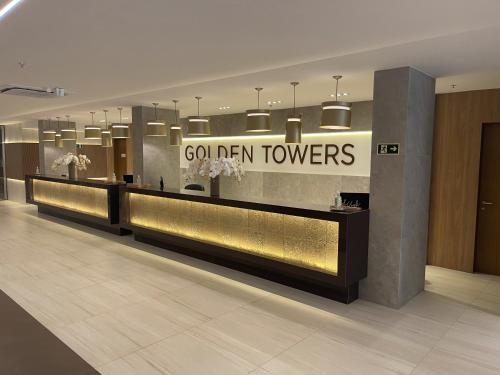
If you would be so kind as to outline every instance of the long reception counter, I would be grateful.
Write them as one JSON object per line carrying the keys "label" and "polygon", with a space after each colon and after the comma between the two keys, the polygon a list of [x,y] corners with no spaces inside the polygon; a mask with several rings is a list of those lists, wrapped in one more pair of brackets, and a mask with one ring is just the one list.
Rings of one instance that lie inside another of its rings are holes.
{"label": "long reception counter", "polygon": [[213,197],[177,191],[166,191],[130,186],[120,186],[121,212],[121,226],[134,232],[136,240],[154,245],[236,269],[346,303],[353,302],[358,296],[358,282],[367,275],[368,226],[369,210],[347,213],[330,212],[329,207],[309,206],[296,206],[267,201],[251,202]]}
{"label": "long reception counter", "polygon": [[119,226],[120,217],[119,210],[119,188],[120,184],[97,180],[81,179],[70,179],[58,177],[34,175],[25,177],[26,195],[26,202],[38,205],[38,212],[61,218],[117,234],[130,233]]}

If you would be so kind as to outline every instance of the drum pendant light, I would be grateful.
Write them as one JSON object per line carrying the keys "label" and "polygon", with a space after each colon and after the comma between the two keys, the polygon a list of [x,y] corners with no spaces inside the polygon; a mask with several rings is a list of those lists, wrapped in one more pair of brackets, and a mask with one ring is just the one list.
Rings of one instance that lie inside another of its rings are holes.
{"label": "drum pendant light", "polygon": [[111,135],[113,139],[124,139],[129,138],[129,127],[127,124],[123,124],[122,121],[122,108],[120,107],[118,108],[120,121],[118,124],[113,124],[111,127]]}
{"label": "drum pendant light", "polygon": [[63,142],[60,129],[60,117],[56,117],[57,121],[57,131],[55,135],[55,147],[58,148],[63,148],[64,145]]}
{"label": "drum pendant light", "polygon": [[[329,129],[350,129],[351,125],[351,103],[336,101],[322,102],[322,114],[320,128]],[[338,84],[342,76],[338,75],[333,77],[336,81],[336,86],[335,99],[338,95]]]}
{"label": "drum pendant light", "polygon": [[46,121],[48,122],[48,126],[47,129],[43,130],[43,141],[46,142],[55,142],[56,130],[52,129],[51,124],[51,120],[50,118]]}
{"label": "drum pendant light", "polygon": [[200,99],[203,98],[198,96],[194,98],[198,101],[198,116],[188,116],[188,135],[206,136],[210,135],[210,131],[209,118],[200,116],[199,105]]}
{"label": "drum pendant light", "polygon": [[105,129],[101,131],[101,146],[105,148],[109,148],[113,147],[113,144],[111,135],[111,131],[108,125],[107,115],[108,111],[109,110],[103,110],[105,117]]}
{"label": "drum pendant light", "polygon": [[69,122],[70,115],[66,115],[67,121],[66,127],[65,128],[61,130],[61,138],[63,141],[72,140],[76,140],[77,136],[75,126],[76,128],[76,123],[73,128],[72,126],[71,128],[70,120]]}
{"label": "drum pendant light", "polygon": [[89,125],[85,126],[84,133],[84,138],[87,139],[101,139],[101,129],[100,127],[95,125],[94,122],[94,116],[95,112],[90,112],[92,120],[91,121],[91,125]]}
{"label": "drum pendant light", "polygon": [[301,119],[301,115],[296,113],[296,97],[295,90],[296,92],[296,87],[300,82],[292,82],[290,83],[293,87],[293,111],[292,115],[288,116],[286,124],[286,128],[285,143],[301,143],[302,127]]}
{"label": "drum pendant light", "polygon": [[246,132],[264,132],[271,131],[270,116],[270,110],[260,109],[260,92],[264,88],[254,88],[257,92],[258,105],[256,109],[248,110],[246,111],[247,117],[246,128]]}
{"label": "drum pendant light", "polygon": [[147,126],[146,133],[147,136],[166,136],[167,134],[167,127],[164,121],[162,121],[158,120],[157,109],[159,103],[152,103],[154,107],[155,116],[155,120],[147,122]]}
{"label": "drum pendant light", "polygon": [[174,105],[175,117],[175,123],[170,125],[170,142],[169,142],[171,146],[178,146],[182,145],[182,132],[181,127],[178,123],[178,117],[177,110],[176,106],[178,102],[178,100],[173,100]]}

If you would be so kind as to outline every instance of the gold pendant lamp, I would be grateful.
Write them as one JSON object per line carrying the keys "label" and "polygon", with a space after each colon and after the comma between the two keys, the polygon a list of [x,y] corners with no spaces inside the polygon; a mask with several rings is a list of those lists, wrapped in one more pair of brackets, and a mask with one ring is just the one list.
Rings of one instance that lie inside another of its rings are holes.
{"label": "gold pendant lamp", "polygon": [[209,120],[207,117],[200,116],[199,105],[201,97],[198,96],[194,98],[197,100],[198,112],[197,116],[188,116],[188,135],[207,136],[211,134]]}
{"label": "gold pendant lamp", "polygon": [[293,87],[293,113],[287,118],[286,127],[285,143],[297,144],[302,142],[301,141],[302,130],[301,115],[296,113],[296,87],[300,82],[290,82]]}
{"label": "gold pendant lamp", "polygon": [[180,124],[179,125],[178,120],[177,108],[176,106],[178,102],[178,100],[173,100],[174,105],[175,117],[175,123],[170,125],[170,140],[169,144],[172,146],[178,146],[182,145],[182,130]]}
{"label": "gold pendant lamp", "polygon": [[63,148],[64,146],[60,129],[60,117],[56,117],[57,121],[57,131],[55,135],[55,147],[58,148]]}
{"label": "gold pendant lamp", "polygon": [[100,126],[95,125],[94,120],[94,116],[95,112],[90,112],[91,116],[91,125],[89,125],[85,126],[84,133],[84,138],[87,139],[101,139],[101,130],[102,130]]}
{"label": "gold pendant lamp", "polygon": [[51,124],[51,120],[50,118],[47,120],[48,124],[47,129],[44,129],[43,132],[43,141],[46,142],[55,142],[56,130],[52,129]]}
{"label": "gold pendant lamp", "polygon": [[152,121],[148,121],[147,123],[146,134],[148,136],[167,136],[167,127],[164,121],[162,121],[158,119],[157,108],[159,104],[160,103],[152,103],[154,107],[155,117],[156,118]]}
{"label": "gold pendant lamp", "polygon": [[129,138],[129,128],[128,124],[123,124],[122,121],[122,108],[120,107],[118,108],[120,121],[118,124],[112,124],[111,129],[111,137],[114,139],[124,139]]}
{"label": "gold pendant lamp", "polygon": [[[351,128],[351,103],[339,101],[329,101],[322,103],[322,114],[320,128],[338,130]],[[338,87],[339,81],[342,77],[341,75],[337,75],[332,77],[336,80],[336,87],[335,98],[339,97],[338,96]]]}
{"label": "gold pendant lamp", "polygon": [[61,130],[61,139],[64,141],[70,141],[75,140],[77,139],[76,128],[76,122],[73,127],[70,123],[69,118],[70,120],[70,115],[66,115],[67,122],[65,128]]}
{"label": "gold pendant lamp", "polygon": [[101,146],[105,148],[109,148],[113,147],[113,144],[111,135],[111,131],[108,125],[107,115],[108,111],[109,110],[103,110],[105,117],[105,127],[106,128],[101,131]]}
{"label": "gold pendant lamp", "polygon": [[258,104],[257,109],[247,110],[246,112],[247,116],[246,127],[246,132],[266,132],[271,131],[270,116],[270,110],[260,109],[260,92],[264,89],[259,87],[254,89],[258,92],[257,93]]}

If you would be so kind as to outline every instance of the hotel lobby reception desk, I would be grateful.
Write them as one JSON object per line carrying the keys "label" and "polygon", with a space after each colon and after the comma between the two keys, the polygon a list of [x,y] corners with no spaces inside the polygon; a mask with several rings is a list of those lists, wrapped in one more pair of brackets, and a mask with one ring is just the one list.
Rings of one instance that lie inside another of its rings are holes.
{"label": "hotel lobby reception desk", "polygon": [[327,207],[303,207],[264,201],[252,202],[212,197],[172,191],[165,191],[129,186],[120,186],[122,226],[133,231],[136,240],[232,268],[346,303],[352,302],[358,295],[358,281],[366,277],[369,215],[368,210],[349,213],[331,213]]}
{"label": "hotel lobby reception desk", "polygon": [[38,212],[61,218],[117,234],[129,233],[129,231],[122,229],[119,224],[120,217],[119,210],[119,183],[113,183],[99,180],[77,179],[73,180],[66,178],[37,175],[33,176],[26,176],[25,182],[26,186],[26,202],[38,205]]}

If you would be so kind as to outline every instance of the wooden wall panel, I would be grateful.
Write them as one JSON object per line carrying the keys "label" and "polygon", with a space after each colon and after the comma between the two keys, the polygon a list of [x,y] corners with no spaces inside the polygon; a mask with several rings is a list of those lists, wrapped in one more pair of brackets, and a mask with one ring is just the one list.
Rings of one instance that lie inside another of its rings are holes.
{"label": "wooden wall panel", "polygon": [[36,171],[36,167],[39,166],[38,143],[7,143],[5,146],[5,151],[6,177],[13,179],[24,180],[25,174],[34,174]]}
{"label": "wooden wall panel", "polygon": [[99,145],[83,145],[77,149],[78,154],[84,154],[91,160],[91,164],[88,166],[86,171],[78,171],[78,177],[83,178],[91,178],[106,177],[108,176],[107,169],[108,168],[106,147],[105,149]]}
{"label": "wooden wall panel", "polygon": [[433,155],[431,191],[428,255],[428,264],[469,272],[473,272],[475,244],[477,206],[482,123],[500,122],[500,89],[493,89],[437,95]]}

